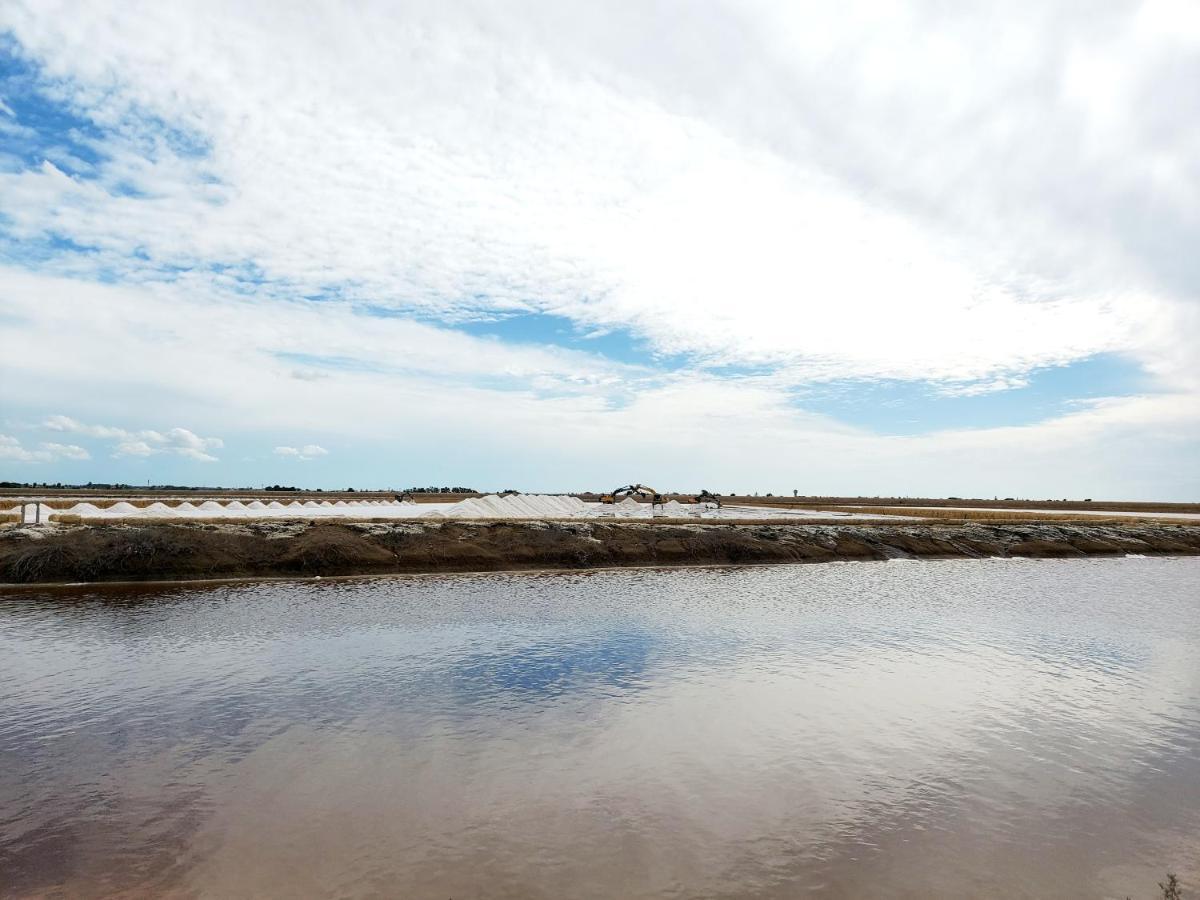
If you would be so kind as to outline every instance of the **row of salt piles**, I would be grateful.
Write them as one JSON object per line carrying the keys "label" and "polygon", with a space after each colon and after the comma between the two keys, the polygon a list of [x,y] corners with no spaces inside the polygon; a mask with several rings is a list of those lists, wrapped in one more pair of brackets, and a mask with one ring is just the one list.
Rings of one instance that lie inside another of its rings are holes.
{"label": "row of salt piles", "polygon": [[[87,501],[75,503],[71,508],[50,510],[49,515],[71,514],[87,519],[144,518],[148,519],[185,518],[197,519],[311,516],[350,516],[362,513],[371,515],[428,516],[459,518],[579,518],[595,514],[595,509],[572,495],[489,495],[484,497],[470,498],[446,508],[433,504],[425,508],[410,500],[292,500],[287,502],[252,500],[245,502],[236,499],[223,502],[210,499],[196,504],[185,500],[172,506],[159,500],[142,507],[122,500],[103,507]],[[643,507],[631,501],[625,506],[632,513],[640,513]],[[43,506],[43,517],[49,513]],[[18,512],[17,506],[9,512]]]}
{"label": "row of salt piles", "polygon": [[317,512],[337,515],[363,507],[406,507],[414,504],[394,500],[339,501],[335,503],[328,501],[304,501],[294,500],[286,504],[276,501],[265,503],[256,499],[246,503],[235,499],[223,504],[214,500],[204,501],[197,506],[188,501],[183,501],[173,507],[158,500],[142,508],[126,501],[119,501],[103,508],[88,502],[80,502],[67,509],[54,509],[52,514],[71,514],[86,518],[162,518],[189,517],[193,518],[248,517],[295,512],[310,515]]}

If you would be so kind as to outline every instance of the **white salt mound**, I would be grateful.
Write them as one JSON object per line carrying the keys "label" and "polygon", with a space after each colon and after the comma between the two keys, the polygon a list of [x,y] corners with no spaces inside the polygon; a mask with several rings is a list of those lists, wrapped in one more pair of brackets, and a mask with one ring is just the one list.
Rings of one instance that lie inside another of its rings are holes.
{"label": "white salt mound", "polygon": [[494,517],[498,518],[510,515],[510,510],[505,498],[490,494],[476,500],[477,505],[483,515],[489,517]]}
{"label": "white salt mound", "polygon": [[672,499],[663,505],[661,510],[661,514],[667,517],[677,518],[682,517],[687,517],[689,513],[687,508],[676,500]]}
{"label": "white salt mound", "polygon": [[643,511],[643,505],[639,503],[631,497],[627,497],[615,505],[614,513],[619,516],[626,517],[638,517],[644,515],[649,515],[648,511]]}
{"label": "white salt mound", "polygon": [[546,518],[563,518],[566,512],[560,502],[560,498],[553,496],[537,496],[535,503],[541,511],[542,516]]}
{"label": "white salt mound", "polygon": [[471,500],[466,500],[455,504],[445,511],[444,516],[448,518],[479,518],[479,510],[476,504],[473,504]]}
{"label": "white salt mound", "polygon": [[[590,514],[589,506],[576,498],[557,495],[510,495],[502,497],[495,495],[487,495],[479,498],[468,498],[451,506],[441,514],[448,518],[501,519],[550,519],[576,517]],[[641,512],[641,505],[634,503],[632,509],[636,512]]]}
{"label": "white salt mound", "polygon": [[254,500],[246,505],[248,509],[261,510],[267,508],[265,504],[258,500]]}
{"label": "white salt mound", "polygon": [[516,495],[508,495],[510,496],[500,498],[499,506],[503,513],[508,517],[526,517],[530,515],[535,515],[529,508],[528,503],[523,497]]}
{"label": "white salt mound", "polygon": [[536,514],[530,507],[529,501],[523,497],[518,495],[511,495],[500,499],[500,507],[507,517],[519,518],[536,516]]}

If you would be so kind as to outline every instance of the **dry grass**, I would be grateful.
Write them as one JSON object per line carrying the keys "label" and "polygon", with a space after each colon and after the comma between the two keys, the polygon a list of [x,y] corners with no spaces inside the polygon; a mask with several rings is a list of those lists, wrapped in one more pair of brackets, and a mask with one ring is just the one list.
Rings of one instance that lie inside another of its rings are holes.
{"label": "dry grass", "polygon": [[829,506],[825,507],[807,507],[818,511],[854,513],[869,515],[926,519],[941,522],[976,522],[1002,524],[1039,523],[1067,523],[1100,525],[1136,522],[1159,524],[1189,524],[1187,520],[1162,518],[1144,514],[1115,512],[1109,515],[1095,515],[1041,512],[1035,509],[1023,510],[999,511],[936,509],[923,509],[908,507]]}
{"label": "dry grass", "polygon": [[1013,510],[1041,510],[1114,513],[1144,515],[1159,513],[1200,513],[1200,503],[1096,500],[1089,501],[989,499],[977,498],[853,497],[730,497],[724,498],[727,504],[819,509],[839,507],[906,507],[923,507],[964,508],[985,510],[1000,507]]}

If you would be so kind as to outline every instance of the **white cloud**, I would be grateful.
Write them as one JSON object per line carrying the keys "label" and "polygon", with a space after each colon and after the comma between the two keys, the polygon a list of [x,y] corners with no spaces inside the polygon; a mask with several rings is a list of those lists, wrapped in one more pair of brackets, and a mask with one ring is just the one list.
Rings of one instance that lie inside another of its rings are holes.
{"label": "white cloud", "polygon": [[328,455],[329,451],[318,445],[313,444],[309,444],[299,448],[288,446],[275,446],[274,453],[279,456],[295,458],[306,461],[321,456]]}
{"label": "white cloud", "polygon": [[18,438],[12,436],[0,434],[0,458],[19,461],[29,461],[29,452],[23,448]]}
{"label": "white cloud", "polygon": [[1026,387],[1030,384],[1029,378],[1019,377],[1008,377],[989,380],[964,383],[952,383],[942,386],[939,391],[940,395],[950,397],[970,397]]}
{"label": "white cloud", "polygon": [[80,434],[98,438],[118,440],[113,453],[113,457],[146,457],[162,453],[174,454],[199,461],[213,462],[218,459],[208,451],[222,448],[222,439],[200,437],[187,429],[176,427],[164,432],[145,430],[134,432],[114,426],[85,424],[65,415],[52,415],[41,424],[47,430]]}
{"label": "white cloud", "polygon": [[19,439],[13,436],[0,434],[0,460],[15,462],[39,463],[66,460],[80,461],[90,459],[90,455],[86,449],[77,445],[48,442],[41,442],[36,450],[25,448]]}
{"label": "white cloud", "polygon": [[71,418],[63,415],[52,415],[42,423],[43,427],[51,431],[68,432],[99,438],[125,439],[129,437],[129,433],[123,429],[98,425],[86,425]]}
{"label": "white cloud", "polygon": [[85,448],[72,444],[65,444],[50,442],[44,442],[39,445],[41,450],[57,458],[69,459],[78,461],[90,459],[90,454]]}
{"label": "white cloud", "polygon": [[[4,178],[3,191],[18,234],[61,233],[100,251],[71,265],[114,267],[130,277],[203,260],[254,266],[267,280],[258,293],[294,294],[334,287],[375,304],[447,316],[532,308],[567,315],[587,325],[631,328],[664,351],[695,353],[716,363],[786,363],[802,377],[1000,378],[1114,349],[1154,355],[1140,340],[1142,322],[1170,316],[1169,248],[1144,242],[1141,220],[1195,238],[1189,186],[1197,183],[1190,125],[1176,116],[1151,119],[1165,53],[1186,71],[1200,70],[1192,44],[1151,25],[1163,16],[1102,3],[1082,22],[1071,4],[1018,3],[1001,21],[909,3],[880,8],[865,1],[820,9],[783,3],[713,4],[683,16],[659,3],[627,3],[597,11],[584,4],[516,7],[366,4],[351,17],[319,6],[296,18],[284,6],[189,3],[123,9],[120,22],[92,4],[16,5],[8,15],[17,38],[58,77],[61,91],[117,131],[104,148],[113,155],[100,182],[78,182],[52,166]],[[177,153],[151,114],[196,133],[206,154]],[[1113,59],[1121,92],[1107,91],[1084,59]],[[641,38],[670,20],[669,38],[651,48]],[[1110,135],[1078,157],[1079,142],[1099,128]],[[208,278],[216,288],[234,287],[233,269]]]}
{"label": "white cloud", "polygon": [[[22,359],[0,355],[0,408],[53,408],[66,384],[89,383],[93,422],[149,405],[185,416],[200,434],[221,430],[256,443],[265,435],[324,435],[353,450],[337,455],[368,483],[388,484],[400,456],[418,481],[428,472],[467,473],[482,486],[519,485],[528,489],[598,488],[638,480],[666,489],[791,489],[823,494],[929,493],[1163,498],[1200,496],[1200,476],[1192,462],[1200,431],[1200,405],[1195,394],[1176,392],[1084,404],[1065,415],[1023,427],[941,431],[917,437],[883,437],[804,410],[789,394],[789,382],[770,377],[721,378],[692,370],[648,379],[638,368],[599,367],[578,386],[569,382],[570,360],[456,335],[442,345],[438,329],[417,330],[385,320],[357,327],[352,313],[323,305],[276,303],[229,305],[159,288],[104,286],[0,272],[11,311],[25,323],[17,332],[0,320],[0,344],[58,342],[61,353]],[[357,337],[359,358],[379,362],[412,345],[421,365],[398,369],[372,365],[331,367],[318,382],[296,380],[281,351],[310,352],[324,335],[335,349]],[[497,386],[481,370],[499,361],[521,371],[543,369],[551,390],[535,392],[525,379]],[[439,372],[434,346],[444,349],[451,378]],[[262,479],[278,479],[274,470],[256,468]],[[304,445],[284,445],[298,456]]]}
{"label": "white cloud", "polygon": [[150,444],[144,441],[136,440],[127,440],[119,443],[114,452],[114,457],[123,457],[127,456],[142,457],[152,456],[156,451]]}

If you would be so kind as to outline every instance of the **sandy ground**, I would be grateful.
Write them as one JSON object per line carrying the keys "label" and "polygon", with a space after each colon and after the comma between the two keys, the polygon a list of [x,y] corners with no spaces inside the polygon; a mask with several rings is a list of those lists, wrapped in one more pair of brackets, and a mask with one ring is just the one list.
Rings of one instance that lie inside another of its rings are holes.
{"label": "sandy ground", "polygon": [[1038,508],[1034,510],[1022,508],[997,506],[993,507],[939,506],[905,506],[915,511],[954,511],[975,513],[1028,514],[1034,513],[1038,516],[1087,516],[1107,519],[1124,517],[1137,518],[1170,519],[1185,522],[1200,522],[1200,513],[1188,512],[1167,512],[1159,511],[1147,512],[1095,509],[1084,510],[1076,509],[1056,509]]}

